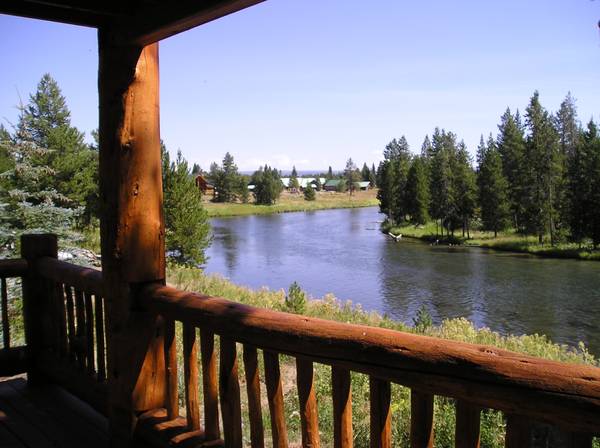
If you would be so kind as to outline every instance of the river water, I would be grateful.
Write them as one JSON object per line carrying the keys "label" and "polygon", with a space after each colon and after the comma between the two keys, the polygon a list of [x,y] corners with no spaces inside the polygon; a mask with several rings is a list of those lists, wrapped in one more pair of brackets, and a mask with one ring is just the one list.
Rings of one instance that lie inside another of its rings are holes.
{"label": "river water", "polygon": [[596,355],[600,355],[600,263],[572,260],[557,260],[471,248],[431,246],[422,242],[405,239],[397,243],[377,229],[382,218],[375,207],[218,219],[212,219],[213,243],[208,252],[207,272],[220,274],[239,284],[255,288],[266,286],[272,289],[287,289],[294,280],[313,297],[320,297],[330,292],[340,299],[359,303],[366,309],[384,313],[409,324],[422,303],[426,305],[437,324],[444,318],[466,317],[479,327],[485,326],[505,334],[547,334],[553,341],[575,345],[579,341],[585,342]]}

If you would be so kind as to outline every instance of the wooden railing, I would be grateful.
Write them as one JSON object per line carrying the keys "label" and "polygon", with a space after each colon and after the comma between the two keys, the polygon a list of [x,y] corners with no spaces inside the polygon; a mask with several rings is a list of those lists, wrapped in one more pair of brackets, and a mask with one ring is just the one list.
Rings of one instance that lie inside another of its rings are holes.
{"label": "wooden railing", "polygon": [[22,299],[20,296],[20,289],[9,283],[21,280],[20,279],[27,271],[28,265],[26,260],[22,259],[15,259],[11,260],[0,260],[0,296],[1,304],[0,309],[2,334],[2,338],[0,352],[0,376],[7,376],[25,372],[26,368],[26,347],[23,340],[23,334],[20,341],[15,338],[19,326],[22,333],[23,323],[23,317],[21,312],[19,312],[22,308]]}
{"label": "wooden railing", "polygon": [[[507,415],[506,447],[529,447],[532,421],[543,421],[557,426],[563,435],[563,446],[589,447],[600,426],[600,368],[549,361],[485,346],[455,342],[378,328],[340,323],[246,306],[220,298],[209,297],[164,286],[150,285],[141,292],[141,305],[165,318],[165,335],[166,389],[169,397],[165,408],[149,414],[144,436],[156,439],[161,424],[168,420],[178,421],[177,359],[175,341],[175,322],[181,322],[183,329],[182,353],[186,420],[178,419],[181,430],[194,431],[199,439],[215,441],[223,437],[225,447],[242,447],[241,399],[236,343],[242,344],[251,440],[252,447],[264,447],[264,440],[258,360],[258,350],[263,350],[264,372],[271,422],[272,446],[288,447],[279,360],[280,353],[295,357],[303,447],[320,447],[316,397],[313,378],[313,363],[331,365],[335,447],[351,447],[353,438],[350,371],[362,373],[370,376],[370,420],[371,447],[391,447],[390,383],[411,387],[411,447],[433,447],[433,401],[436,394],[456,399],[456,447],[479,447],[480,410],[489,408],[503,411]],[[204,425],[200,416],[198,357],[201,353]],[[215,335],[219,336],[219,364],[217,373]],[[220,399],[223,433],[219,430],[218,405]]]}

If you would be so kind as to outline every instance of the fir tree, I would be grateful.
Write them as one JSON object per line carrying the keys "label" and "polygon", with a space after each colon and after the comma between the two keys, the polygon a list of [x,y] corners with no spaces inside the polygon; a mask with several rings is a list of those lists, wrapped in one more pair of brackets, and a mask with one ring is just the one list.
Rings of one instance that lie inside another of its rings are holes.
{"label": "fir tree", "polygon": [[323,186],[322,187],[321,181],[319,175],[316,175],[314,183],[316,192],[317,191],[321,191]]}
{"label": "fir tree", "polygon": [[316,199],[316,195],[315,191],[310,183],[308,183],[304,189],[304,199],[308,201],[313,201]]}
{"label": "fir tree", "polygon": [[429,220],[429,203],[430,199],[429,194],[429,181],[427,175],[426,163],[423,157],[415,157],[412,162],[411,166],[408,173],[406,188],[407,211],[410,216],[411,223],[418,225],[426,224]]}
{"label": "fir tree", "polygon": [[356,183],[360,181],[360,172],[357,168],[352,159],[353,158],[349,158],[346,163],[346,166],[344,172],[344,178],[346,188],[349,192],[351,196],[356,188]]}
{"label": "fir tree", "polygon": [[535,91],[526,112],[526,120],[529,131],[527,138],[526,151],[524,165],[526,172],[525,177],[529,184],[529,190],[525,197],[525,214],[527,229],[530,233],[537,234],[540,245],[543,241],[543,237],[546,232],[550,233],[551,244],[555,244],[556,222],[558,215],[558,201],[560,184],[562,177],[562,161],[560,157],[558,136],[554,128],[550,114],[542,107],[539,101],[539,93]]}
{"label": "fir tree", "polygon": [[289,181],[289,188],[295,191],[297,191],[300,187],[300,185],[298,179],[298,175],[295,166],[293,166],[293,167]]}
{"label": "fir tree", "polygon": [[277,169],[271,168],[265,165],[265,167],[261,168],[252,175],[251,182],[255,187],[253,191],[256,204],[271,205],[277,201],[283,189],[283,185]]}
{"label": "fir tree", "polygon": [[190,171],[186,160],[179,151],[174,162],[169,163],[168,153],[162,144],[163,166],[167,166],[163,175],[164,207],[166,234],[165,242],[166,248],[179,263],[199,265],[206,263],[205,249],[210,245],[210,227],[207,212],[203,206],[201,199],[201,194]]}
{"label": "fir tree", "polygon": [[453,188],[456,193],[456,214],[460,221],[462,228],[462,234],[464,238],[466,232],[468,238],[470,238],[470,222],[475,212],[477,201],[477,194],[476,177],[471,165],[471,159],[465,144],[461,141],[458,146],[458,150],[456,154],[455,165],[453,175]]}
{"label": "fir tree", "polygon": [[239,175],[237,166],[235,165],[233,156],[227,151],[220,167],[216,163],[211,164],[209,175],[211,181],[215,187],[216,195],[215,200],[218,202],[234,202],[237,197],[247,195],[247,187]]}
{"label": "fir tree", "polygon": [[329,180],[333,179],[334,178],[331,165],[330,167],[329,165],[328,170],[328,171],[326,175],[326,179]]}
{"label": "fir tree", "polygon": [[443,130],[436,128],[434,132],[432,140],[430,162],[430,192],[431,196],[430,207],[430,214],[432,218],[440,221],[440,227],[443,235],[443,229],[448,226],[456,212],[455,207],[455,193],[453,189],[452,166],[456,151],[455,142],[456,137],[451,132],[447,133]]}
{"label": "fir tree", "polygon": [[509,222],[510,210],[508,200],[508,184],[503,174],[501,157],[491,134],[486,147],[482,136],[478,151],[478,172],[479,200],[481,208],[481,216],[484,229],[494,231],[494,237],[496,237],[498,232],[506,228]]}
{"label": "fir tree", "polygon": [[373,188],[377,187],[376,176],[376,171],[374,163],[373,163],[369,173],[369,179],[368,179],[372,188]]}
{"label": "fir tree", "polygon": [[364,181],[369,181],[370,179],[370,170],[366,163],[364,163],[362,168],[361,171],[361,180]]}
{"label": "fir tree", "polygon": [[525,196],[528,190],[527,177],[524,164],[525,150],[525,140],[523,128],[518,110],[514,116],[508,107],[501,119],[497,141],[498,148],[502,161],[504,175],[508,182],[509,188],[508,192],[513,226],[517,229],[523,231],[523,227],[525,220],[525,215],[524,204],[527,202]]}
{"label": "fir tree", "polygon": [[199,165],[196,163],[194,163],[192,169],[191,173],[194,175],[198,175],[201,174],[202,171],[200,165]]}
{"label": "fir tree", "polygon": [[411,158],[409,146],[405,136],[401,136],[396,143],[395,139],[390,145],[394,147],[393,151],[388,151],[388,156],[393,158],[389,159],[394,167],[393,171],[394,175],[392,185],[391,197],[393,202],[392,207],[392,216],[395,222],[399,224],[403,223],[409,211],[406,196],[406,186]]}

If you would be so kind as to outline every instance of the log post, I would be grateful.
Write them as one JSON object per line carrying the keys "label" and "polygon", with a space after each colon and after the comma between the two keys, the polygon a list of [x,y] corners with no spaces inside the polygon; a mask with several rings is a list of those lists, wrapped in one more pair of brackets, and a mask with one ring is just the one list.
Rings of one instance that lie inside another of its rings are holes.
{"label": "log post", "polygon": [[159,319],[137,306],[137,292],[143,284],[165,282],[164,228],[159,121],[159,82],[158,43],[145,46],[119,46],[114,43],[115,30],[100,28],[98,33],[99,51],[99,118],[101,218],[101,236],[102,264],[107,314],[109,401],[109,414],[111,446],[125,446],[130,445],[138,413],[165,405],[165,371],[163,349],[163,330]]}
{"label": "log post", "polygon": [[25,333],[28,355],[28,383],[33,384],[40,384],[44,383],[43,376],[37,366],[37,361],[43,352],[52,348],[54,327],[57,323],[52,320],[53,295],[57,291],[52,281],[42,278],[36,271],[35,266],[36,260],[42,257],[50,257],[57,258],[58,249],[56,235],[50,234],[27,234],[21,236],[21,254],[28,262],[30,268],[24,276],[22,281]]}

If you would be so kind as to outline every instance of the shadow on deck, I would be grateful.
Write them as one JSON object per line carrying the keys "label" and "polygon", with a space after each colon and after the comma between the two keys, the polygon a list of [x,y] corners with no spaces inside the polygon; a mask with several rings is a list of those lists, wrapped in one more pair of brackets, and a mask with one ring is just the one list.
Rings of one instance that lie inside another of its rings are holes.
{"label": "shadow on deck", "polygon": [[39,387],[28,386],[25,375],[7,378],[0,378],[0,446],[8,448],[33,447],[37,448],[104,447],[108,446],[108,422],[106,418],[72,395],[55,385],[50,384]]}

